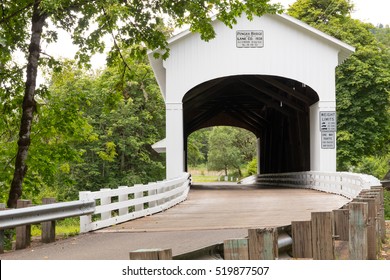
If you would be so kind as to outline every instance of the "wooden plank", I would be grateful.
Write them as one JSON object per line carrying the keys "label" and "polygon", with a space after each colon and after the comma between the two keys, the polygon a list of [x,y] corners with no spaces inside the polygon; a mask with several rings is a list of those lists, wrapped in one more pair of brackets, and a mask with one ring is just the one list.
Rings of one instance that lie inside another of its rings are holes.
{"label": "wooden plank", "polygon": [[[375,198],[356,198],[352,201],[355,202],[363,202],[367,203],[368,207],[367,218],[367,257],[370,260],[376,260],[377,258],[377,254],[379,254],[379,248],[377,248],[377,239],[378,241],[377,234],[377,224],[376,226],[377,220],[376,218],[377,214],[377,207]],[[379,232],[378,235],[379,237]]]}
{"label": "wooden plank", "polygon": [[349,228],[350,226],[349,235],[349,254],[351,260],[366,260],[368,257],[367,234],[367,227],[368,203],[352,202],[349,206],[350,213],[349,214]]}
{"label": "wooden plank", "polygon": [[275,228],[265,228],[261,229],[248,229],[249,257],[250,260],[273,260],[278,258],[278,246],[277,242],[278,238],[277,229]]}
{"label": "wooden plank", "polygon": [[[29,225],[24,225],[26,226],[22,226],[16,227],[16,250],[27,248],[30,244],[31,240],[31,226]],[[17,208],[21,208],[28,207],[32,204],[30,200],[18,200],[17,203]]]}
{"label": "wooden plank", "polygon": [[[56,234],[55,233],[56,221],[54,220],[55,221],[50,221],[41,223],[41,229],[42,227],[41,235],[41,239],[43,243],[50,243],[55,241]],[[51,204],[56,202],[55,198],[43,198],[42,200],[42,204]]]}
{"label": "wooden plank", "polygon": [[312,232],[313,255],[313,259],[318,260],[334,260],[333,230],[333,212],[311,212]]}
{"label": "wooden plank", "polygon": [[172,249],[139,249],[141,250],[131,251],[129,254],[129,259],[132,260],[172,260]]}
{"label": "wooden plank", "polygon": [[246,238],[242,238],[240,239],[229,239],[224,241],[224,259],[227,260],[249,260],[249,254],[248,239]]}
{"label": "wooden plank", "polygon": [[334,234],[336,238],[336,240],[343,241],[348,241],[349,239],[349,210],[347,209],[336,209],[338,210],[333,210],[334,222]]}
{"label": "wooden plank", "polygon": [[293,241],[292,248],[292,253],[294,258],[313,258],[312,237],[311,221],[294,221],[291,223],[292,231],[292,237]]}

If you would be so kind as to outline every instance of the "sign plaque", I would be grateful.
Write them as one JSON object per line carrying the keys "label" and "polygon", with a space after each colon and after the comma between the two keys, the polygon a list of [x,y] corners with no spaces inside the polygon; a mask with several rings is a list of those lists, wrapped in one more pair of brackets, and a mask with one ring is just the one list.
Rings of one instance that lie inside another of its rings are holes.
{"label": "sign plaque", "polygon": [[334,111],[321,111],[320,114],[320,120],[321,142],[321,148],[324,149],[335,149],[336,135],[337,126],[336,117],[336,112]]}
{"label": "sign plaque", "polygon": [[240,30],[236,31],[236,44],[237,48],[263,48],[264,46],[264,31],[262,30]]}
{"label": "sign plaque", "polygon": [[324,149],[335,149],[336,132],[321,132],[321,148]]}

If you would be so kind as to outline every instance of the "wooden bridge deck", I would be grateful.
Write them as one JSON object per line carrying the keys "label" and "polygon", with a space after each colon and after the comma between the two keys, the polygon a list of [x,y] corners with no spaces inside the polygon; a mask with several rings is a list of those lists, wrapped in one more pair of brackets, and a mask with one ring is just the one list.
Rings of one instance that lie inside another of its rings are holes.
{"label": "wooden bridge deck", "polygon": [[0,259],[42,259],[77,260],[87,259],[96,260],[125,260],[129,258],[129,251],[140,249],[161,248],[171,248],[174,255],[180,254],[214,244],[230,238],[238,238],[247,236],[247,228],[254,228],[289,225],[293,220],[309,220],[312,211],[328,211],[339,208],[347,202],[347,198],[310,190],[292,189],[263,188],[254,186],[226,185],[210,185],[206,186],[196,186],[192,188],[186,201],[162,213],[132,221],[94,232],[73,237],[68,239],[0,255]]}
{"label": "wooden bridge deck", "polygon": [[124,223],[104,230],[106,232],[145,232],[223,229],[236,229],[260,227],[273,227],[291,224],[291,221],[310,220],[310,212],[323,211],[328,211],[339,208],[347,202],[346,198],[317,191],[288,188],[267,188],[256,186],[247,186],[234,184],[228,185],[216,185],[196,185],[191,188],[188,199],[179,205],[159,214]]}

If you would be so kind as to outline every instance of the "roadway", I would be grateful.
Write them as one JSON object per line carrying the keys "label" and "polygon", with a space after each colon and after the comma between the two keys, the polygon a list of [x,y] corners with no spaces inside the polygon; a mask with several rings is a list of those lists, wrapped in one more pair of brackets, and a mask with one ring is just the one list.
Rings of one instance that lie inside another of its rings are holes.
{"label": "roadway", "polygon": [[129,251],[140,249],[165,248],[172,248],[173,256],[221,242],[226,239],[246,237],[248,228],[274,227],[287,225],[294,221],[310,219],[311,212],[322,211],[329,211],[339,208],[349,200],[340,196],[311,190],[284,188],[268,188],[251,185],[247,186],[232,184],[193,185],[187,200],[180,204],[161,213],[121,224],[104,229],[58,241],[54,243],[35,246],[25,249],[0,255],[0,259],[20,259],[31,260],[36,259],[79,260],[127,260]]}

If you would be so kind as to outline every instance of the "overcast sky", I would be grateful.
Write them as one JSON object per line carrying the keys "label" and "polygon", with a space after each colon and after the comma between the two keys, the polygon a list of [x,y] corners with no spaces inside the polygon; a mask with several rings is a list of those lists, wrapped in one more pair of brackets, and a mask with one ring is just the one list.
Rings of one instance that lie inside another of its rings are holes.
{"label": "overcast sky", "polygon": [[[365,22],[369,22],[375,25],[382,23],[383,25],[390,24],[390,0],[353,0],[355,7],[355,11],[352,15],[353,18],[359,19]],[[272,2],[278,2],[284,5],[285,8],[289,8],[287,7],[292,4],[297,0],[272,0]]]}

